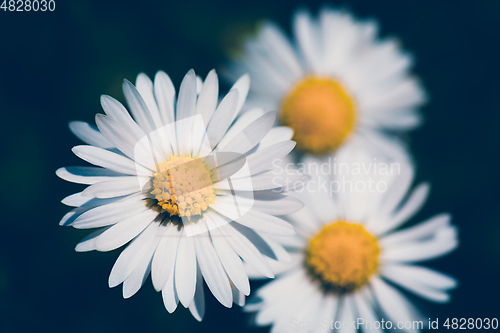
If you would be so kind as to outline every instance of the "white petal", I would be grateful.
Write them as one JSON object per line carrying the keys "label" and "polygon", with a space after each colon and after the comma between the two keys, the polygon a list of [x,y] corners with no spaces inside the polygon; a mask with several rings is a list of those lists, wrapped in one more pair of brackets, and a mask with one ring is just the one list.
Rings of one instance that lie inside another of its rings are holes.
{"label": "white petal", "polygon": [[223,147],[217,147],[217,151],[242,153],[241,154],[245,153],[257,145],[264,136],[268,133],[275,121],[276,113],[272,112],[268,112],[253,122],[235,136],[233,140]]}
{"label": "white petal", "polygon": [[[308,296],[311,287],[309,282],[301,269],[299,272],[280,278],[269,283],[257,291],[258,296],[264,299],[265,302],[263,307],[257,314],[255,320],[256,324],[261,325],[267,325],[273,322],[276,324],[282,316],[290,322],[293,316],[293,311],[301,307],[303,300]],[[290,290],[296,290],[296,293],[290,293]]]}
{"label": "white petal", "polygon": [[388,235],[381,238],[380,243],[383,247],[387,247],[395,244],[402,243],[410,241],[419,239],[423,239],[432,235],[440,229],[445,228],[450,225],[451,215],[444,213],[435,216],[412,227],[399,231],[394,232]]}
{"label": "white petal", "polygon": [[180,240],[177,253],[174,272],[175,276],[175,288],[180,301],[186,308],[190,305],[193,300],[196,288],[196,272],[197,266],[195,249],[193,242],[193,237],[187,237],[183,236]]}
{"label": "white petal", "polygon": [[73,167],[66,167],[60,168],[56,171],[56,175],[62,179],[70,182],[82,184],[93,184],[107,180],[120,179],[126,178],[127,177],[122,177],[123,175],[107,169],[94,167],[82,167],[77,166]]}
{"label": "white petal", "polygon": [[250,291],[250,287],[248,278],[245,272],[243,264],[240,258],[231,247],[226,240],[224,235],[223,235],[218,228],[210,230],[210,233],[213,245],[222,264],[227,274],[238,290],[242,291],[245,295],[249,295]]}
{"label": "white petal", "polygon": [[398,80],[397,85],[395,85],[390,89],[378,90],[380,89],[372,89],[369,94],[364,94],[362,101],[364,108],[384,109],[393,109],[415,107],[425,102],[425,94],[418,81],[413,77],[407,76],[402,79]]}
{"label": "white petal", "polygon": [[196,78],[197,94],[199,95],[201,91],[203,86],[203,82],[200,76],[198,75],[197,74]]}
{"label": "white petal", "polygon": [[[267,198],[260,194],[260,197],[255,197],[254,203],[252,208],[261,212],[273,215],[287,215],[298,211],[303,208],[304,205],[303,202],[296,198],[291,196],[282,195],[276,193],[277,196],[270,196]],[[259,191],[260,193],[266,193],[266,191]]]}
{"label": "white petal", "polygon": [[122,246],[138,235],[140,233],[156,218],[158,214],[151,210],[147,210],[142,213],[128,218],[121,222],[113,226],[103,233],[96,241],[96,248],[100,251],[110,251]]}
{"label": "white petal", "polygon": [[[133,137],[136,141],[143,137],[146,133],[141,128],[132,118],[127,110],[120,102],[115,99],[111,97],[106,95],[101,95],[101,105],[107,116],[117,122],[127,133]],[[107,134],[103,133],[105,136]],[[113,143],[112,141],[109,142]]]}
{"label": "white petal", "polygon": [[392,264],[383,267],[383,269],[386,273],[388,271],[396,273],[413,280],[415,280],[432,288],[443,289],[451,289],[457,287],[457,281],[453,278],[449,276],[431,269],[429,268],[413,265]]}
{"label": "white petal", "polygon": [[67,226],[74,222],[77,218],[85,212],[89,210],[92,207],[77,207],[64,215],[62,219],[60,220],[59,225],[63,226]]}
{"label": "white petal", "polygon": [[272,237],[276,237],[278,236],[265,235],[263,232],[259,233],[251,229],[236,223],[231,223],[232,227],[252,243],[264,257],[267,261],[267,257],[276,260],[290,261],[290,256],[285,253],[283,248],[278,244],[270,239]]}
{"label": "white petal", "polygon": [[[323,305],[320,311],[320,314],[318,320],[319,329],[318,327],[318,333],[327,333],[332,331],[331,327],[331,323],[335,318],[338,302],[338,297],[334,295],[325,295],[323,301]],[[327,321],[325,324],[325,318]]]}
{"label": "white petal", "polygon": [[252,242],[251,242],[238,231],[230,225],[223,225],[220,229],[223,234],[227,235],[226,240],[240,257],[257,271],[265,276],[272,278],[274,275],[268,263],[264,259],[262,255]]}
{"label": "white petal", "polygon": [[[401,164],[401,171],[397,178],[397,181],[392,182],[389,186],[387,191],[384,196],[383,200],[381,203],[377,216],[383,216],[381,217],[389,216],[396,208],[400,203],[408,191],[410,187],[413,180],[414,173],[413,169],[410,164]],[[370,221],[366,224],[369,225]]]}
{"label": "white petal", "polygon": [[374,323],[379,320],[378,319],[371,304],[369,302],[363,295],[360,291],[353,294],[354,301],[358,310],[358,321],[359,319],[363,320],[363,324],[359,325],[362,329],[363,332],[382,332],[379,326],[378,329],[374,327]]}
{"label": "white petal", "polygon": [[210,290],[217,300],[223,305],[229,308],[232,306],[232,295],[230,283],[224,270],[217,254],[207,234],[194,237],[194,243],[198,263],[204,278]]}
{"label": "white petal", "polygon": [[316,292],[308,292],[304,298],[300,300],[296,306],[286,308],[286,314],[281,315],[277,321],[276,319],[272,332],[288,332],[292,322],[295,318],[296,323],[304,324],[305,322],[308,328],[312,331],[318,323],[317,316],[318,318],[318,313],[321,309],[322,297]]}
{"label": "white petal", "polygon": [[123,297],[128,298],[132,296],[139,291],[142,286],[146,280],[151,270],[152,261],[152,257],[163,234],[164,230],[160,226],[157,230],[156,236],[154,238],[150,243],[149,248],[140,260],[139,263],[131,274],[127,277],[123,283]]}
{"label": "white petal", "polygon": [[122,152],[130,158],[135,160],[135,155],[134,148],[137,143],[139,139],[137,138],[130,132],[125,128],[116,120],[110,117],[107,117],[101,114],[96,114],[96,123],[99,129],[104,136],[116,147]]}
{"label": "white petal", "polygon": [[176,309],[179,301],[174,285],[174,269],[172,269],[164,289],[162,291],[162,296],[165,308],[166,308],[169,313],[173,313]]}
{"label": "white petal", "polygon": [[270,169],[274,162],[274,161],[282,158],[289,154],[295,146],[297,144],[293,141],[285,141],[273,145],[266,148],[260,149],[253,153],[248,156],[247,159],[248,166],[250,170],[250,174],[253,175],[266,170]]}
{"label": "white petal", "polygon": [[356,72],[356,76],[365,77],[364,83],[359,80],[355,83],[356,87],[356,92],[362,96],[363,91],[383,89],[391,89],[401,78],[405,77],[413,62],[412,56],[406,53],[400,52],[400,42],[394,38],[389,38],[381,41],[367,50],[365,57],[358,59],[359,66],[351,69]]}
{"label": "white petal", "polygon": [[95,243],[96,239],[104,232],[110,228],[108,227],[104,228],[102,228],[95,231],[90,234],[84,238],[79,242],[75,248],[76,253],[77,252],[85,252],[89,251],[96,250]]}
{"label": "white petal", "polygon": [[246,74],[237,80],[231,88],[231,90],[233,89],[238,91],[238,101],[236,109],[234,114],[231,120],[231,122],[235,120],[234,119],[240,111],[244,104],[246,100],[250,86],[250,78],[248,74]]}
{"label": "white petal", "polygon": [[249,228],[253,229],[270,234],[276,235],[287,236],[291,236],[295,234],[295,231],[292,225],[277,217],[255,210],[252,210],[247,213],[241,217],[236,220],[236,222]]}
{"label": "white petal", "polygon": [[[132,273],[144,256],[150,247],[152,243],[157,241],[156,236],[159,227],[159,223],[153,223],[148,226],[138,237],[134,239],[120,255],[116,261],[111,271],[108,282],[111,289],[121,283]],[[100,248],[101,237],[97,241],[97,247]],[[111,227],[108,231],[112,229]]]}
{"label": "white petal", "polygon": [[307,240],[308,239],[316,234],[325,222],[318,220],[316,214],[312,211],[308,205],[304,205],[302,209],[294,213],[287,216],[287,220],[289,220],[296,229],[296,232],[301,235],[305,235]]}
{"label": "white petal", "polygon": [[127,196],[117,197],[113,198],[101,199],[94,198],[82,196],[82,192],[79,192],[66,197],[60,202],[68,206],[77,207],[90,207],[88,208],[100,206],[116,202],[121,200],[127,198]]}
{"label": "white petal", "polygon": [[[407,322],[417,319],[417,315],[412,307],[400,292],[396,290],[396,289],[377,277],[373,277],[371,283],[374,293],[381,308],[393,323],[400,321]],[[410,332],[417,332],[413,328]]]}
{"label": "white petal", "polygon": [[261,109],[254,109],[245,112],[235,120],[226,133],[219,143],[219,147],[225,147],[228,143],[232,141],[237,134],[241,132],[244,128],[260,117],[266,113]]}
{"label": "white petal", "polygon": [[[266,244],[270,249],[271,255],[267,255],[267,253],[260,251],[265,254],[272,260],[282,263],[292,263],[292,258],[290,254],[279,242],[280,241],[275,240],[274,236],[265,234],[262,232],[257,232],[256,230],[256,234],[260,236],[260,237]],[[282,237],[288,237],[287,235]]]}
{"label": "white petal", "polygon": [[366,116],[363,120],[363,125],[369,126],[375,128],[380,128],[392,130],[409,130],[418,126],[422,124],[422,119],[421,115],[417,114],[412,110],[406,110],[398,110],[387,114],[383,114],[377,113],[372,115]]}
{"label": "white petal", "polygon": [[153,83],[149,77],[145,73],[140,73],[136,80],[136,87],[141,96],[144,101],[153,121],[155,125],[155,128],[159,128],[163,126],[163,122],[161,118],[157,103],[156,102],[153,90]]}
{"label": "white petal", "polygon": [[196,76],[194,70],[191,69],[185,76],[181,83],[176,109],[176,121],[183,119],[188,118],[195,115],[197,95],[197,91]]}
{"label": "white petal", "polygon": [[287,91],[293,83],[294,80],[290,77],[290,73],[283,69],[283,67],[272,62],[272,58],[268,57],[266,53],[261,52],[262,48],[259,41],[254,42],[250,41],[244,46],[245,58],[245,65],[254,82],[253,88],[262,91],[267,92],[267,94],[273,94],[281,96]]}
{"label": "white petal", "polygon": [[320,53],[318,49],[318,38],[314,30],[312,20],[309,14],[303,11],[300,11],[295,15],[294,20],[294,32],[298,42],[301,51],[304,57],[309,68],[316,72],[320,72],[320,67],[321,61],[319,57]]}
{"label": "white petal", "polygon": [[[281,188],[288,190],[303,186],[309,179],[308,176],[301,174],[285,175],[278,175],[273,171],[267,171],[251,177],[251,182],[249,182],[247,178],[231,178],[231,182],[232,188],[238,189],[240,191],[259,191],[276,189]],[[214,187],[218,189],[231,190],[230,184],[226,181],[222,181],[214,184]]]}
{"label": "white petal", "polygon": [[194,299],[192,303],[190,304],[189,309],[191,313],[195,319],[201,322],[204,316],[205,310],[205,305],[204,292],[202,275],[199,266],[197,272],[197,276],[196,289]]}
{"label": "white petal", "polygon": [[121,174],[132,175],[136,175],[139,167],[140,173],[142,175],[150,175],[152,172],[144,168],[137,164],[132,160],[126,157],[101,148],[90,146],[76,146],[72,148],[73,153],[82,159],[97,166],[103,167]]}
{"label": "white petal", "polygon": [[[230,220],[235,220],[250,211],[252,207],[253,203],[253,192],[238,192],[238,196],[237,194],[230,191],[220,191],[218,196],[214,197],[214,204],[209,205],[211,208],[221,213]],[[239,189],[238,187],[235,188]]]}
{"label": "white petal", "polygon": [[192,151],[192,131],[194,122],[193,117],[195,114],[197,97],[196,76],[193,70],[190,70],[184,78],[180,86],[179,95],[176,107],[176,120],[175,125],[179,151],[180,154],[190,154]]}
{"label": "white petal", "polygon": [[[329,73],[336,74],[342,78],[348,86],[353,87],[361,81],[363,76],[367,76],[367,70],[359,74],[356,70],[364,64],[368,47],[372,45],[375,38],[376,27],[372,22],[365,23],[355,22],[349,14],[336,12],[329,10],[325,10],[321,12],[320,25],[321,30],[316,30],[316,35],[324,38],[318,41],[321,45],[321,53],[323,62],[324,72]],[[356,62],[357,58],[361,60]]]}
{"label": "white petal", "polygon": [[244,293],[240,291],[232,285],[231,287],[233,300],[232,301],[233,303],[238,305],[242,307],[245,305],[245,295]]}
{"label": "white petal", "polygon": [[[87,203],[92,200],[93,200],[93,198],[87,197],[83,197],[80,192],[67,196],[64,199],[60,201],[65,205],[73,207],[79,207],[86,204]],[[90,206],[94,206],[91,203]],[[100,200],[102,199],[97,199]]]}
{"label": "white petal", "polygon": [[395,246],[391,246],[384,249],[380,257],[381,261],[388,262],[414,262],[426,260],[439,257],[450,252],[458,246],[458,241],[456,235],[456,229],[453,227],[449,227],[438,231],[433,238],[424,241],[408,242],[408,244],[399,244]]}
{"label": "white petal", "polygon": [[[304,256],[300,253],[294,252],[287,255],[291,257],[288,262],[274,260],[268,257],[265,258],[271,268],[273,272],[276,276],[284,274],[303,265]],[[245,269],[247,275],[250,280],[262,280],[267,278],[248,265],[244,265]]]}
{"label": "white petal", "polygon": [[158,104],[160,115],[162,119],[163,124],[167,125],[174,122],[175,118],[174,111],[175,89],[169,76],[163,71],[158,71],[155,77],[154,88],[154,92],[155,98]]}
{"label": "white petal", "polygon": [[124,80],[122,87],[126,99],[132,114],[133,114],[134,118],[139,125],[146,134],[150,133],[156,129],[156,125],[149,110],[140,94],[132,83],[127,80]]}
{"label": "white petal", "polygon": [[[321,170],[317,170],[317,172],[312,173],[312,183],[318,185],[310,191],[305,191],[304,195],[300,195],[300,198],[304,203],[312,212],[317,218],[317,219],[323,223],[327,223],[332,221],[339,215],[339,205],[332,196],[330,187],[326,188],[321,187],[322,184],[331,184],[331,181],[328,175]],[[321,166],[326,165],[322,161],[315,159],[308,158],[304,159],[305,166],[306,165],[312,169],[315,166]]]}
{"label": "white petal", "polygon": [[151,266],[151,255],[153,254],[148,252],[154,252],[154,248],[150,246],[150,250],[144,255],[142,259],[134,270],[129,276],[123,283],[122,295],[124,299],[128,299],[137,293],[140,289],[146,280],[150,272]]}
{"label": "white petal", "polygon": [[395,214],[392,218],[379,232],[385,232],[394,228],[396,228],[409,219],[421,208],[427,198],[430,188],[429,184],[425,183],[417,187],[412,193],[408,199],[404,204]]}
{"label": "white petal", "polygon": [[267,134],[262,139],[259,144],[258,150],[263,149],[270,146],[280,142],[291,140],[293,136],[294,130],[288,127],[281,126],[279,127],[271,128]]}
{"label": "white petal", "polygon": [[411,169],[411,166],[405,166],[405,164],[411,164],[408,154],[409,149],[405,143],[398,138],[393,136],[390,136],[380,131],[373,130],[369,128],[360,128],[359,134],[355,137],[360,140],[364,146],[373,151],[374,156],[381,155],[379,156],[384,156],[392,161],[396,162],[395,166],[399,163],[401,168],[401,172],[393,173],[399,176],[398,179],[400,179],[404,172],[408,172],[407,168]]}
{"label": "white petal", "polygon": [[395,283],[420,296],[436,302],[447,302],[449,299],[449,295],[445,292],[431,288],[420,283],[414,278],[401,274],[398,270],[392,269],[390,265],[383,267],[380,271],[381,275]]}
{"label": "white petal", "polygon": [[274,325],[271,330],[272,333],[290,332],[290,321],[304,314],[306,318],[312,318],[308,314],[309,310],[317,310],[315,303],[321,300],[321,296],[316,287],[312,285],[309,281],[305,281],[302,285],[296,285],[296,293],[290,293],[290,296],[280,303],[281,313],[279,313]]}
{"label": "white petal", "polygon": [[216,108],[218,100],[218,78],[215,70],[211,70],[207,76],[204,83],[201,91],[198,98],[196,109],[196,114],[202,114],[204,124],[208,125],[211,118]]}
{"label": "white petal", "polygon": [[287,72],[291,79],[296,79],[303,76],[304,74],[299,61],[296,56],[295,51],[282,30],[277,25],[267,22],[262,28],[260,34],[260,40],[263,44],[264,47],[270,51],[267,55],[273,58],[273,64],[280,64],[284,67],[282,70]]}
{"label": "white petal", "polygon": [[224,98],[219,105],[215,111],[208,126],[207,130],[207,134],[208,140],[211,146],[215,147],[226,133],[229,127],[232,122],[232,119],[235,113],[238,101],[238,94],[239,94],[237,90],[231,90]]}
{"label": "white petal", "polygon": [[180,239],[182,236],[182,231],[178,231],[176,226],[172,223],[170,223],[166,226],[161,227],[166,229],[164,234],[158,245],[157,249],[154,255],[152,265],[152,275],[151,275],[154,288],[158,291],[163,290],[172,271],[173,271],[179,243]]}
{"label": "white petal", "polygon": [[91,209],[78,217],[71,225],[76,228],[80,229],[95,228],[114,224],[124,220],[131,216],[136,215],[144,211],[149,209],[141,194],[128,197],[126,199]]}
{"label": "white petal", "polygon": [[117,180],[108,180],[99,182],[92,185],[86,188],[82,193],[83,196],[88,196],[98,198],[108,198],[115,197],[141,192],[143,189],[141,185],[147,183],[149,179],[148,177],[136,177],[131,176],[127,177],[121,177]]}
{"label": "white petal", "polygon": [[339,321],[347,324],[343,324],[339,332],[343,333],[356,332],[356,329],[352,327],[352,322],[356,320],[356,315],[354,312],[354,300],[352,294],[348,294],[343,296],[341,300],[342,304],[340,308]]}
{"label": "white petal", "polygon": [[[278,278],[273,280],[266,284],[261,287],[255,292],[256,296],[264,300],[269,300],[279,298],[283,296],[288,295],[290,290],[299,290],[298,287],[304,287],[310,283],[302,267],[299,267],[295,269],[288,271]],[[270,303],[266,305],[273,306]]]}
{"label": "white petal", "polygon": [[[246,162],[245,156],[237,153],[217,153],[208,156],[204,160],[207,164],[211,170],[212,176],[211,178],[213,182],[221,182],[228,183],[231,179],[236,178],[243,178],[247,180],[249,186],[251,186],[251,182],[249,178],[250,174],[250,171]],[[231,160],[226,164],[226,160]]]}
{"label": "white petal", "polygon": [[99,131],[96,127],[85,122],[79,121],[73,121],[69,123],[70,129],[79,139],[88,144],[94,146],[106,149],[110,149],[115,147],[99,132]]}

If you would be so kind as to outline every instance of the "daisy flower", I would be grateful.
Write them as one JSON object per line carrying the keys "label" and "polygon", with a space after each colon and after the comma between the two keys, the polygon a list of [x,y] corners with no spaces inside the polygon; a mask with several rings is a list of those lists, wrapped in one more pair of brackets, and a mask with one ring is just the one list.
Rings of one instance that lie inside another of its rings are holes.
{"label": "daisy flower", "polygon": [[272,23],[265,23],[256,36],[245,43],[242,56],[228,66],[229,75],[249,72],[252,80],[248,104],[256,103],[266,110],[278,111],[280,124],[291,127],[294,131],[294,139],[297,143],[297,151],[318,156],[331,155],[339,148],[358,141],[371,148],[381,148],[393,153],[399,143],[391,133],[415,128],[421,122],[417,109],[425,100],[424,92],[417,79],[408,73],[413,59],[401,50],[399,43],[394,39],[378,40],[377,35],[377,25],[374,21],[361,22],[344,12],[327,9],[322,9],[317,20],[304,11],[298,11],[293,20],[294,41],[290,41],[278,26]]}
{"label": "daisy flower", "polygon": [[89,185],[84,191],[66,197],[62,202],[75,208],[63,217],[60,224],[80,229],[99,228],[76,245],[76,251],[110,251],[128,244],[116,260],[109,277],[109,287],[123,283],[123,297],[128,299],[138,291],[150,273],[154,289],[161,291],[166,309],[173,313],[179,302],[188,309],[198,321],[204,316],[204,301],[203,280],[220,304],[230,308],[234,302],[242,305],[251,288],[242,261],[270,278],[273,273],[264,257],[286,260],[282,246],[271,239],[269,235],[291,235],[295,232],[290,224],[275,216],[291,213],[303,206],[297,199],[281,193],[286,187],[274,175],[270,157],[284,157],[293,149],[292,132],[289,128],[272,128],[276,115],[257,110],[238,116],[245,101],[249,85],[249,77],[244,75],[218,103],[218,76],[212,70],[202,83],[191,69],[183,79],[178,96],[168,75],[159,71],[153,82],[144,74],[139,75],[135,85],[125,80],[122,88],[132,116],[120,102],[108,96],[102,96],[101,103],[105,113],[96,115],[96,127],[83,122],[72,122],[69,129],[87,145],[73,147],[73,153],[93,166],[59,168],[56,173],[59,177],[70,182]]}
{"label": "daisy flower", "polygon": [[[271,332],[328,332],[334,330],[344,332],[393,330],[397,328],[409,331],[418,331],[425,322],[419,313],[399,289],[403,289],[434,302],[445,302],[449,300],[448,291],[457,285],[453,278],[417,263],[439,257],[453,250],[458,245],[456,228],[450,224],[450,214],[443,213],[408,228],[400,229],[421,207],[428,196],[429,186],[426,182],[409,191],[413,178],[413,167],[407,162],[385,164],[385,169],[359,151],[342,152],[337,163],[338,168],[328,175],[319,172],[311,179],[315,186],[309,186],[309,190],[297,194],[306,205],[303,209],[287,217],[296,228],[297,235],[289,238],[278,237],[280,241],[292,254],[292,261],[286,264],[270,261],[279,277],[254,292],[255,301],[247,305],[246,310],[257,311],[255,321],[260,326],[273,325]],[[307,156],[305,164],[312,172],[322,165],[318,159]],[[326,184],[331,193],[325,193],[318,184]],[[365,172],[355,172],[357,162]],[[250,276],[257,278],[260,274],[249,272]],[[347,162],[350,171],[341,166]],[[413,321],[423,321],[417,325]]]}

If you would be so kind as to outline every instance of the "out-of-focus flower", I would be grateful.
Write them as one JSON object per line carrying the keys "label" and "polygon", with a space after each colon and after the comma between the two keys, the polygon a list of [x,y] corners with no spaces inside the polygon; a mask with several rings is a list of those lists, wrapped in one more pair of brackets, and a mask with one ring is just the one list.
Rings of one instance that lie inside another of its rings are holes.
{"label": "out-of-focus flower", "polygon": [[281,29],[272,23],[265,23],[256,36],[246,42],[242,56],[228,66],[228,74],[237,76],[241,73],[249,73],[252,80],[249,97],[249,104],[256,103],[267,111],[279,111],[279,123],[293,128],[298,151],[319,156],[329,155],[358,140],[370,148],[394,153],[397,145],[391,132],[407,130],[415,127],[421,122],[417,109],[425,101],[425,94],[417,79],[408,73],[413,59],[401,50],[399,43],[394,39],[378,40],[377,35],[377,25],[372,21],[364,22],[356,21],[350,14],[329,9],[323,9],[315,20],[306,11],[298,11],[293,20],[294,39],[291,43]]}
{"label": "out-of-focus flower", "polygon": [[62,203],[75,207],[59,223],[81,229],[100,228],[77,245],[76,251],[110,251],[129,243],[119,256],[109,276],[109,287],[123,283],[123,297],[128,298],[139,290],[151,271],[153,287],[162,293],[165,306],[172,313],[180,302],[200,321],[204,314],[203,280],[220,303],[229,308],[234,302],[242,305],[250,290],[242,259],[264,275],[274,277],[264,256],[280,259],[285,251],[280,245],[269,238],[268,234],[291,235],[295,232],[290,224],[275,216],[291,213],[303,206],[297,199],[277,192],[277,188],[284,188],[272,173],[273,166],[270,157],[283,157],[293,149],[292,130],[285,128],[273,128],[275,114],[256,111],[237,117],[248,94],[249,80],[247,75],[237,81],[229,93],[218,104],[218,77],[212,70],[202,84],[191,69],[182,81],[177,99],[173,84],[166,73],[158,72],[153,83],[146,75],[140,73],[135,86],[126,80],[122,86],[133,118],[122,104],[109,96],[102,96],[101,103],[106,115],[98,114],[96,118],[97,128],[83,122],[71,122],[70,127],[74,134],[88,144],[72,148],[75,155],[95,166],[59,168],[57,175],[66,181],[90,185],[84,191],[65,198]]}
{"label": "out-of-focus flower", "polygon": [[[429,185],[424,183],[409,192],[413,179],[413,167],[406,161],[395,163],[385,163],[383,159],[373,160],[359,150],[340,153],[332,170],[327,176],[322,160],[306,156],[303,167],[313,174],[309,190],[297,194],[305,204],[304,208],[288,217],[297,230],[297,236],[278,239],[291,253],[293,260],[286,264],[270,261],[278,277],[252,294],[254,298],[246,307],[248,311],[257,311],[255,320],[258,325],[273,325],[272,332],[328,332],[334,330],[343,332],[370,331],[383,331],[382,319],[391,321],[392,327],[384,326],[391,331],[396,328],[411,331],[418,331],[426,321],[395,285],[431,301],[444,302],[449,300],[448,291],[456,286],[456,281],[450,277],[416,263],[439,257],[453,250],[458,244],[456,228],[450,224],[451,215],[444,213],[405,229],[399,228],[419,211],[428,196]],[[250,277],[258,278],[259,274],[249,271]],[[422,324],[413,322],[422,320]]]}

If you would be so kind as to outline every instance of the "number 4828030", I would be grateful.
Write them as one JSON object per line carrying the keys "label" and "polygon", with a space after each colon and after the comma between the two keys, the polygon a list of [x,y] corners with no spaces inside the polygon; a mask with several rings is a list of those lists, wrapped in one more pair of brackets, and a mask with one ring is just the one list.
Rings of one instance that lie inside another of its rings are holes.
{"label": "number 4828030", "polygon": [[41,11],[43,12],[48,11],[54,11],[56,6],[54,0],[4,0],[0,6],[0,10],[13,12],[14,11],[20,12],[25,11],[36,11],[34,12]]}

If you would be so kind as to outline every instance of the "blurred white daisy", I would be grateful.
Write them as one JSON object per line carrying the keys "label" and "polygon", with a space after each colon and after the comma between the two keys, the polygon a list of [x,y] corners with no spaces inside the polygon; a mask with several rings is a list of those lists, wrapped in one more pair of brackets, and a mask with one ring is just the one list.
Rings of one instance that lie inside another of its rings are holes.
{"label": "blurred white daisy", "polygon": [[[429,185],[424,183],[409,191],[413,178],[413,167],[407,162],[391,164],[389,169],[383,170],[363,153],[342,151],[336,166],[346,163],[350,169],[336,170],[334,177],[317,172],[308,191],[298,194],[305,204],[305,208],[287,217],[296,228],[297,236],[278,239],[290,251],[293,259],[290,263],[284,264],[269,260],[278,277],[254,293],[255,301],[247,304],[246,311],[257,311],[255,320],[258,325],[273,325],[271,332],[330,332],[332,328],[342,332],[371,331],[380,332],[383,328],[416,331],[422,327],[412,322],[422,320],[422,326],[427,323],[397,287],[401,288],[434,302],[445,302],[449,300],[448,290],[456,287],[456,281],[450,277],[416,263],[439,257],[453,250],[458,245],[456,228],[450,224],[450,214],[440,214],[413,226],[400,230],[401,226],[420,210],[428,195]],[[305,167],[313,172],[320,163],[318,159],[306,157]],[[333,195],[322,190],[322,186],[315,186],[326,182],[328,190],[333,183]],[[355,172],[357,163],[370,172]],[[261,275],[249,270],[250,277],[257,278]],[[382,318],[386,322],[385,326],[381,325]]]}
{"label": "blurred white daisy", "polygon": [[272,128],[276,116],[257,109],[238,117],[248,91],[249,79],[245,76],[238,80],[228,94],[218,104],[218,77],[212,70],[202,84],[191,69],[182,81],[177,99],[173,84],[166,73],[158,72],[153,83],[146,75],[140,73],[135,86],[125,80],[123,90],[133,118],[122,104],[109,96],[102,96],[101,103],[106,115],[96,114],[97,128],[84,122],[71,122],[70,127],[74,134],[89,145],[73,147],[75,155],[95,166],[59,168],[57,175],[66,181],[90,185],[84,191],[65,198],[62,203],[75,207],[59,223],[81,229],[100,228],[77,245],[76,251],[110,251],[129,243],[119,256],[109,276],[109,287],[123,283],[123,297],[128,298],[138,291],[150,273],[154,288],[162,293],[165,306],[172,313],[180,302],[200,321],[204,314],[203,279],[219,302],[230,308],[233,302],[242,305],[250,287],[242,260],[266,276],[274,276],[264,256],[286,260],[286,253],[280,245],[269,238],[268,234],[291,235],[295,232],[290,224],[275,216],[289,213],[301,208],[300,200],[277,192],[286,188],[273,174],[271,157],[284,157],[293,149],[292,132],[289,128]]}
{"label": "blurred white daisy", "polygon": [[319,156],[333,153],[340,147],[359,140],[369,147],[386,149],[394,153],[394,136],[392,132],[411,129],[421,123],[417,109],[425,100],[424,92],[417,79],[408,73],[413,59],[401,50],[399,43],[394,39],[378,40],[377,35],[377,24],[372,21],[364,22],[356,21],[350,14],[329,9],[323,9],[315,20],[306,11],[299,11],[292,22],[295,38],[291,43],[279,27],[272,23],[265,23],[257,35],[246,42],[242,56],[230,64],[228,74],[237,76],[248,72],[252,80],[249,97],[249,104],[256,103],[267,111],[279,111],[279,123],[293,128],[298,151]]}

